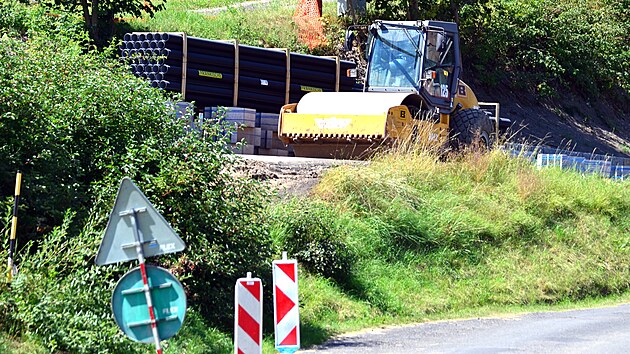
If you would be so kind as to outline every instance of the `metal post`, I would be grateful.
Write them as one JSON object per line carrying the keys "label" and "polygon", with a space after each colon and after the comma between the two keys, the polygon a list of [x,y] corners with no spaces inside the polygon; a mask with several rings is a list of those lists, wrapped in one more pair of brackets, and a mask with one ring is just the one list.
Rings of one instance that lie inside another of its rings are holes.
{"label": "metal post", "polygon": [[290,98],[291,73],[291,54],[290,50],[287,48],[285,49],[286,55],[286,69],[285,90],[286,88],[285,95],[285,104],[289,104]]}
{"label": "metal post", "polygon": [[239,87],[240,65],[240,61],[239,42],[236,38],[234,41],[234,80],[233,91],[234,89],[233,96],[233,106],[236,107],[238,106]]}
{"label": "metal post", "polygon": [[181,33],[182,37],[182,63],[181,67],[182,69],[181,84],[181,88],[182,100],[186,100],[187,73],[188,61],[188,41],[187,36],[185,32]]}
{"label": "metal post", "polygon": [[158,329],[151,296],[145,264],[145,259],[143,247],[144,241],[140,233],[138,220],[136,215],[141,212],[146,212],[147,208],[133,208],[135,209],[125,211],[120,213],[120,216],[127,216],[131,215],[132,228],[134,233],[135,244],[144,287],[144,291],[148,308],[153,336],[157,354],[162,354]]}
{"label": "metal post", "polygon": [[13,276],[17,273],[14,265],[13,256],[15,250],[16,236],[18,216],[18,206],[19,202],[21,185],[22,173],[17,170],[15,189],[14,206],[13,210],[12,223],[9,248],[7,270],[7,281],[10,283],[12,280]]}

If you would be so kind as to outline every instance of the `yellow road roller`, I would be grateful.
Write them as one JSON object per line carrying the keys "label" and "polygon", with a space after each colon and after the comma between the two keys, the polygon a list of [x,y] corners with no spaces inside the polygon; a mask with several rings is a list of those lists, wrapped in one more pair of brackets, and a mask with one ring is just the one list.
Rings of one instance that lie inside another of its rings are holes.
{"label": "yellow road roller", "polygon": [[[440,145],[449,144],[457,146],[479,143],[490,146],[499,135],[500,130],[509,125],[509,119],[499,118],[499,103],[479,103],[471,88],[460,80],[461,67],[458,29],[455,23],[436,21],[377,21],[366,27],[368,34],[367,51],[367,68],[362,92],[312,92],[307,94],[297,103],[283,105],[280,114],[278,136],[286,144],[292,146],[295,156],[310,157],[343,158],[367,157],[382,147],[413,138]],[[353,43],[353,34],[357,27],[348,29],[347,43]]]}

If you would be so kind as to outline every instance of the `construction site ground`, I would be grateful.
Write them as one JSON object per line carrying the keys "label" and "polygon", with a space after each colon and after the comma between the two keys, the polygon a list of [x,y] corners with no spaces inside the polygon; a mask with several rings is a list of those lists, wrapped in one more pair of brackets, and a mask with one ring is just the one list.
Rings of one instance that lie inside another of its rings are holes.
{"label": "construction site ground", "polygon": [[[511,119],[512,125],[505,137],[507,141],[535,145],[543,145],[581,152],[630,157],[630,108],[622,99],[614,106],[605,99],[589,101],[568,89],[545,98],[525,89],[516,91],[507,84],[500,84],[494,87],[485,87],[477,78],[471,77],[464,71],[462,79],[470,85],[480,101],[500,103],[500,116]],[[241,166],[239,173],[250,175],[277,190],[281,196],[292,195],[307,195],[327,169],[345,163],[359,163],[337,160],[292,158],[268,156],[244,156],[246,169]],[[259,0],[230,5],[249,9],[267,5],[270,0]],[[342,58],[348,60],[356,59],[353,52],[339,52]],[[197,10],[204,12],[225,12],[226,8]],[[360,62],[358,70],[366,70]]]}
{"label": "construction site ground", "polygon": [[254,155],[241,155],[243,159],[236,169],[235,174],[242,176],[248,176],[259,181],[268,186],[281,197],[301,196],[304,197],[309,195],[312,189],[327,170],[333,167],[345,164],[367,164],[367,161],[324,159]]}

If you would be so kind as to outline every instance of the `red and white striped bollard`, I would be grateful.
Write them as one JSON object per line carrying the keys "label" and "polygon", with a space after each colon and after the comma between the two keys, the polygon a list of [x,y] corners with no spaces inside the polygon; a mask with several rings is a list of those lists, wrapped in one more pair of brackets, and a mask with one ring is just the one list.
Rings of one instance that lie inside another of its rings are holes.
{"label": "red and white striped bollard", "polygon": [[262,353],[262,283],[260,279],[251,277],[251,272],[247,272],[247,277],[238,279],[235,286],[235,308],[234,351],[235,354],[249,354]]}
{"label": "red and white striped bollard", "polygon": [[298,294],[297,269],[297,260],[287,260],[287,253],[283,251],[282,260],[276,260],[272,262],[273,284],[274,312],[275,347],[280,353],[292,353],[296,351],[300,348],[300,336]]}

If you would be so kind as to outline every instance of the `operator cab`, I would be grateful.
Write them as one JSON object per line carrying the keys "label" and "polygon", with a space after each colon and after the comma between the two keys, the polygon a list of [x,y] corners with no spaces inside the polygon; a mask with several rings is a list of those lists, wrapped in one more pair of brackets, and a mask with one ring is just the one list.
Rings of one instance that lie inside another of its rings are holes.
{"label": "operator cab", "polygon": [[456,93],[458,80],[461,69],[457,24],[437,21],[406,21],[400,22],[378,21],[369,27],[370,38],[368,42],[368,64],[364,90],[368,92],[411,92],[419,94],[429,106],[436,107],[447,112],[453,111],[453,99]]}

